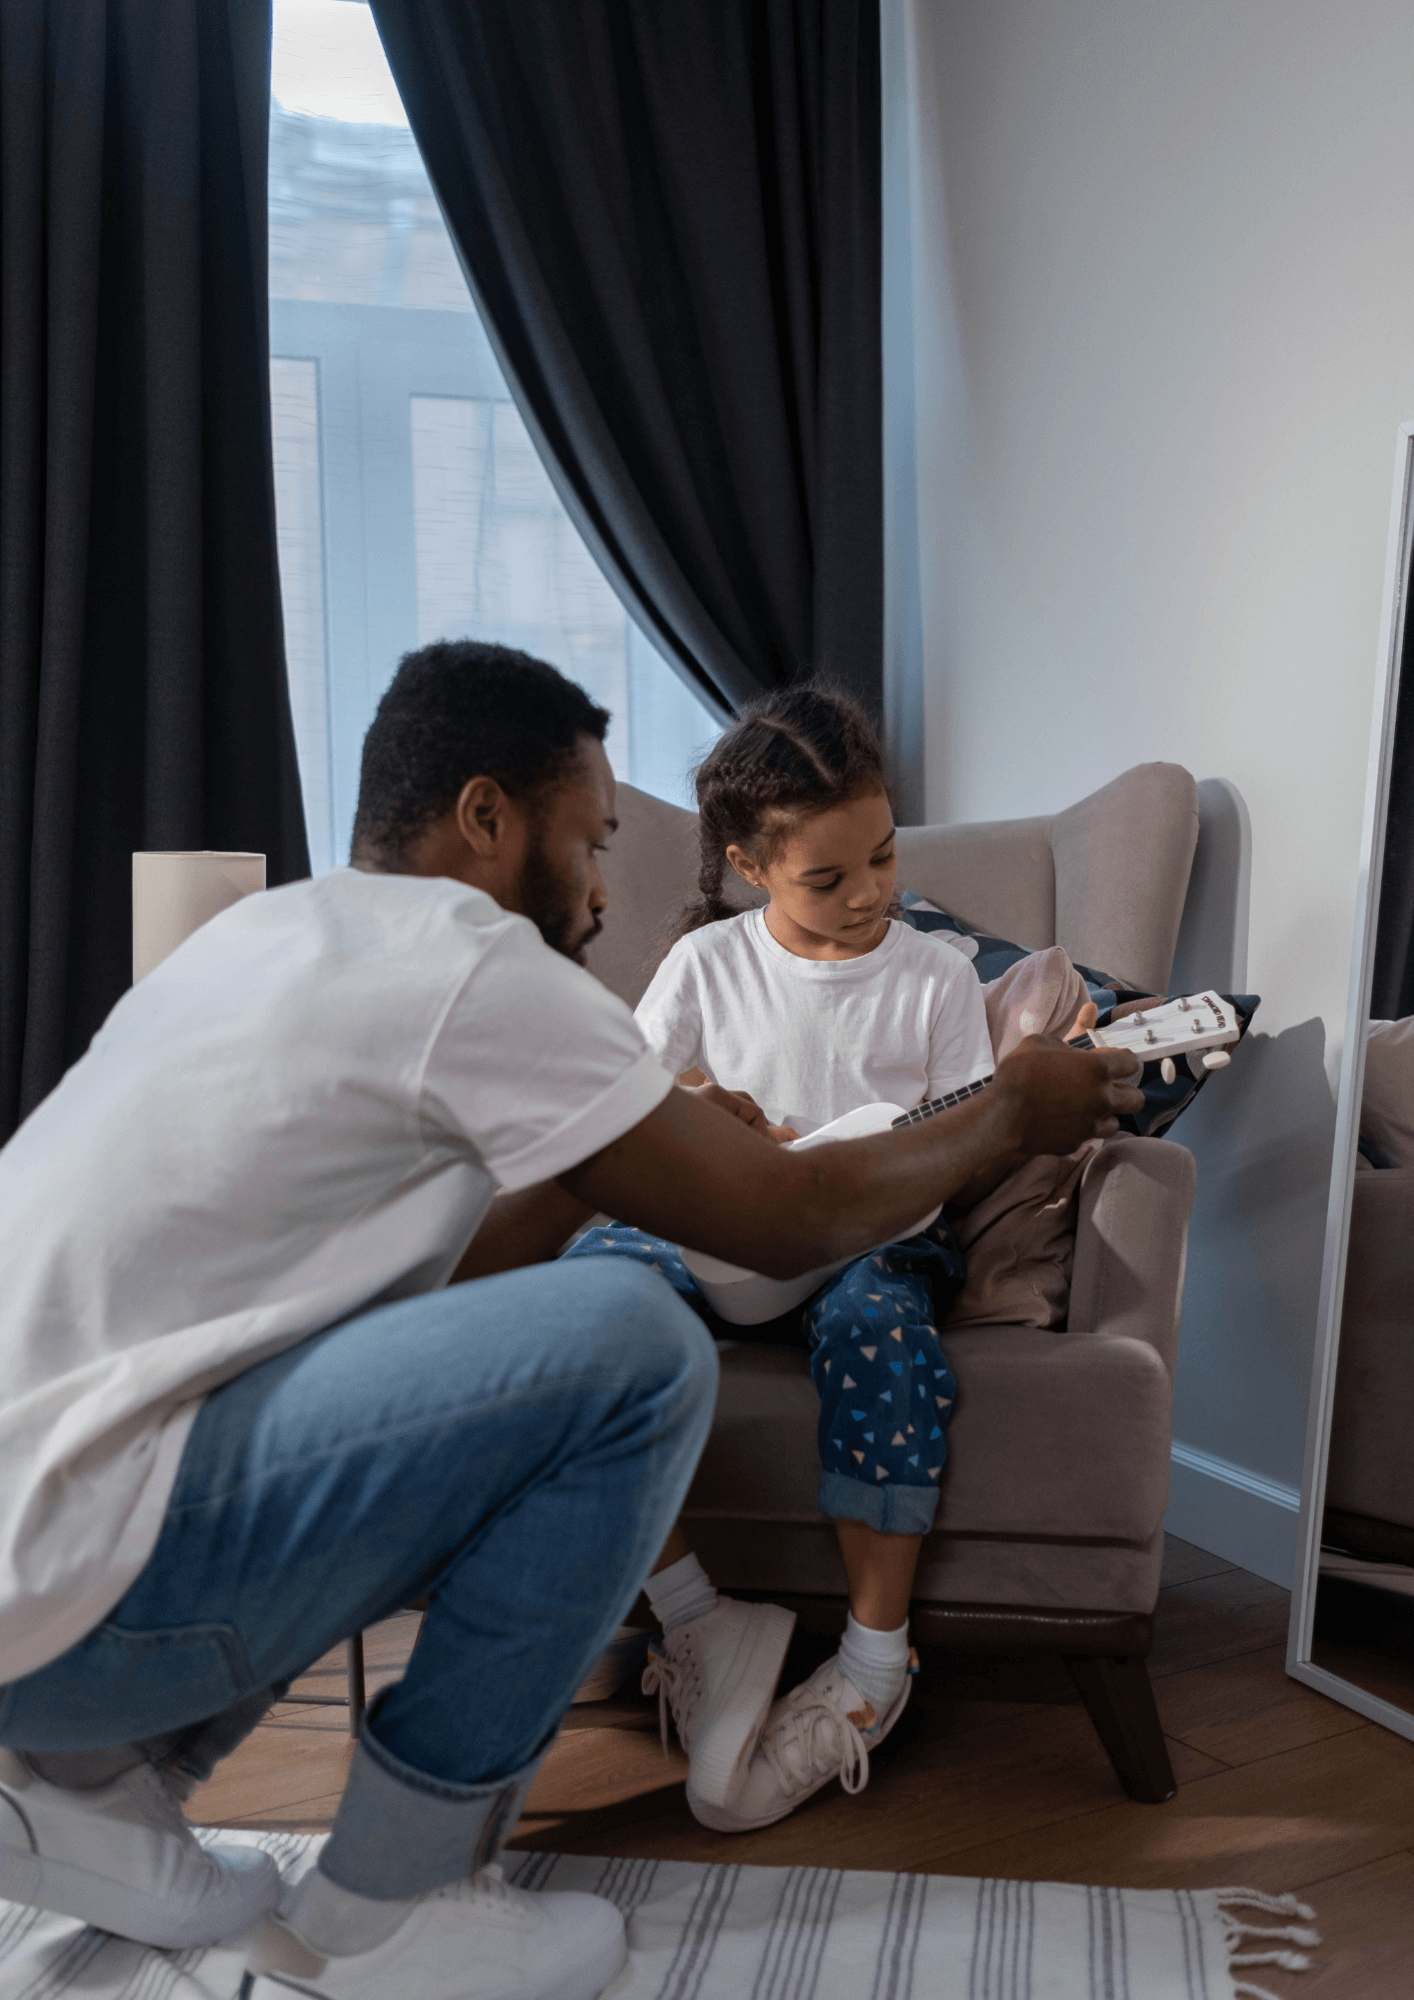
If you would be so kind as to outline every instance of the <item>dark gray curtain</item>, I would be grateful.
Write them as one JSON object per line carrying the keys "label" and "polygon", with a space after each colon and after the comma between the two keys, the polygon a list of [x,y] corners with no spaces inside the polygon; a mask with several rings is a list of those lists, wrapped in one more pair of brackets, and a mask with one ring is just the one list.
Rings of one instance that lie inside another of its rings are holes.
{"label": "dark gray curtain", "polygon": [[878,0],[371,0],[412,128],[512,391],[570,512],[624,602],[684,675],[724,708],[805,673],[824,672],[851,686],[877,713],[881,687],[882,602],[880,90]]}
{"label": "dark gray curtain", "polygon": [[80,1053],[130,980],[130,859],[133,849],[218,847],[265,851],[272,884],[309,872],[283,658],[270,447],[266,245],[270,0],[0,0],[0,1138],[7,1134]]}
{"label": "dark gray curtain", "polygon": [[1414,619],[1407,619],[1394,736],[1370,1013],[1372,1019],[1399,1019],[1414,1013]]}

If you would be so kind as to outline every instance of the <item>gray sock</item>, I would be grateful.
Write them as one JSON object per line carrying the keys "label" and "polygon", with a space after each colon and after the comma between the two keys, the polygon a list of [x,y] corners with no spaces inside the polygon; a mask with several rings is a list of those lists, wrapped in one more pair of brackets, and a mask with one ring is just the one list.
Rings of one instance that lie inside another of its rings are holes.
{"label": "gray sock", "polygon": [[141,1746],[131,1745],[76,1752],[22,1753],[22,1760],[33,1773],[43,1781],[60,1788],[82,1792],[100,1789],[148,1761]]}

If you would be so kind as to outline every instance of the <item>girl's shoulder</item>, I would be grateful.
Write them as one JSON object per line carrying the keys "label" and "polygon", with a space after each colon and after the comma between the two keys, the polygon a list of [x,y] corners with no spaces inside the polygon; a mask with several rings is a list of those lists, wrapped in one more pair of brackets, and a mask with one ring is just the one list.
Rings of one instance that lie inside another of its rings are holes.
{"label": "girl's shoulder", "polygon": [[749,910],[741,915],[705,924],[677,939],[665,953],[658,966],[653,983],[678,986],[695,980],[715,966],[732,959],[750,948],[749,919],[758,913]]}
{"label": "girl's shoulder", "polygon": [[960,951],[936,935],[919,931],[903,919],[896,917],[892,920],[895,965],[901,970],[906,969],[920,977],[950,985],[963,975],[975,978],[974,969],[969,959]]}
{"label": "girl's shoulder", "polygon": [[683,962],[699,963],[730,955],[751,947],[760,915],[759,911],[751,909],[734,916],[704,924],[680,938],[672,947],[664,960],[665,964],[676,958]]}

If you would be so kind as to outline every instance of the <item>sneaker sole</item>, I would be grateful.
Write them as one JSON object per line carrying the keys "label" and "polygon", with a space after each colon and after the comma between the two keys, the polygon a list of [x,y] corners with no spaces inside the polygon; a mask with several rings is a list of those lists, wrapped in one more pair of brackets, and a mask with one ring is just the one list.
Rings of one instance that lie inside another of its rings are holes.
{"label": "sneaker sole", "polygon": [[[596,2000],[616,1978],[628,1959],[627,1942],[621,1937],[615,1947],[590,1963],[554,1973],[554,1982],[533,1990],[527,1986],[518,1990],[527,1995],[537,1992],[541,2000]],[[291,2000],[292,1995],[301,1996],[301,2000],[318,2000],[320,1987],[269,1973],[254,1974],[247,1972],[239,1990],[238,2000]],[[490,2000],[483,1987],[479,2000]]]}
{"label": "sneaker sole", "polygon": [[[695,1818],[710,1830],[729,1833],[742,1833],[761,1829],[776,1823],[788,1816],[838,1778],[838,1772],[831,1772],[809,1788],[793,1796],[777,1810],[752,1818],[731,1813],[729,1802],[725,1809],[701,1798],[689,1780],[687,1802]],[[903,1691],[881,1725],[874,1741],[867,1746],[871,1757],[891,1732],[907,1705],[911,1690],[911,1680],[905,1680]]]}
{"label": "sneaker sole", "polygon": [[170,1950],[214,1945],[239,1933],[274,1908],[280,1892],[280,1875],[272,1859],[263,1856],[266,1866],[229,1877],[240,1893],[230,1893],[218,1903],[208,1898],[186,1908],[177,1899],[160,1897],[67,1863],[8,1846],[0,1846],[0,1898],[59,1914],[141,1944]]}
{"label": "sneaker sole", "polygon": [[774,1696],[796,1621],[796,1614],[773,1604],[752,1605],[752,1616],[721,1686],[713,1709],[693,1718],[690,1781],[691,1793],[716,1809],[727,1806],[742,1780]]}

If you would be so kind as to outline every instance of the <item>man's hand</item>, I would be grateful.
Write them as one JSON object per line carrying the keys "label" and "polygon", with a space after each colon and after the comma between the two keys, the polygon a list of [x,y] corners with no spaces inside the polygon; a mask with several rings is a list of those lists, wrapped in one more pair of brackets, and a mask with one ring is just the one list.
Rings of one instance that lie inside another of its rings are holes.
{"label": "man's hand", "polygon": [[1020,1156],[1069,1154],[1088,1139],[1108,1137],[1117,1130],[1119,1116],[1142,1111],[1144,1098],[1134,1084],[1143,1069],[1132,1053],[1119,1050],[1076,1051],[1050,1036],[1035,1036],[1025,1039],[997,1069],[993,1089],[1014,1135],[1015,1150]]}

